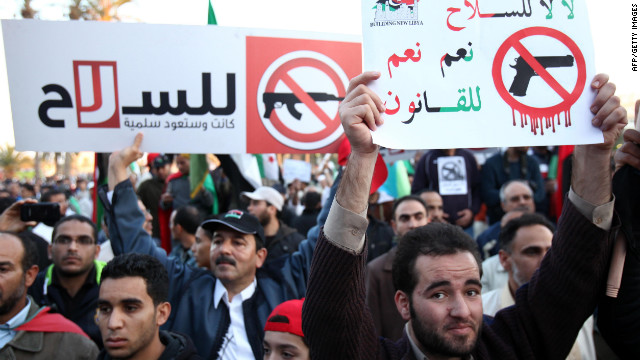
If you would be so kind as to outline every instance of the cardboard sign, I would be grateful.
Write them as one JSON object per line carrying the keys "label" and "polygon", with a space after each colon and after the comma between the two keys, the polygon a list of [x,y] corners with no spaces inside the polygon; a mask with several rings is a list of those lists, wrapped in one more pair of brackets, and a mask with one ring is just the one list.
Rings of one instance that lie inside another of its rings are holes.
{"label": "cardboard sign", "polygon": [[309,183],[311,179],[311,164],[307,162],[299,160],[289,159],[285,159],[283,163],[283,177],[284,181],[288,184],[296,179],[303,182]]}
{"label": "cardboard sign", "polygon": [[[37,151],[113,151],[131,144],[136,132],[144,132],[143,151],[182,153],[272,153],[335,152],[343,134],[337,114],[337,106],[344,96],[349,79],[361,72],[361,45],[354,36],[254,29],[227,28],[218,26],[188,26],[87,22],[56,22],[17,20],[2,20],[14,129],[17,149]],[[265,84],[259,91],[258,84]]]}
{"label": "cardboard sign", "polygon": [[370,85],[386,104],[385,123],[374,135],[374,142],[386,147],[402,149],[553,145],[603,142],[602,133],[591,125],[592,114],[589,109],[595,95],[589,86],[594,74],[593,51],[586,5],[583,0],[556,2],[551,7],[551,1],[510,0],[504,1],[489,0],[432,2],[416,0],[364,0],[363,10],[364,69],[381,71],[382,77]]}

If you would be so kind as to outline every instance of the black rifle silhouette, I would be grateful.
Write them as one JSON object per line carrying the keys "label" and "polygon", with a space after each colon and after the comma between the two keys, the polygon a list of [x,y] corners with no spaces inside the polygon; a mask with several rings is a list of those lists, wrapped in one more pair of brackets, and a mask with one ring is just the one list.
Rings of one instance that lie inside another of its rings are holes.
{"label": "black rifle silhouette", "polygon": [[[263,101],[265,105],[265,112],[263,116],[265,118],[269,118],[274,108],[280,108],[284,105],[286,105],[289,112],[292,116],[298,120],[301,120],[302,114],[295,109],[295,104],[303,102],[293,93],[264,93],[263,95]],[[326,93],[320,93],[312,92],[307,94],[315,101],[341,101],[345,98],[336,96]]]}
{"label": "black rifle silhouette", "polygon": [[[516,65],[509,65],[516,70],[516,74],[509,90],[514,96],[525,96],[531,77],[535,75],[538,75],[524,59],[520,56],[514,60],[516,60]],[[564,56],[543,56],[535,57],[536,61],[544,68],[555,67],[573,67],[574,63],[574,57],[570,55]]]}

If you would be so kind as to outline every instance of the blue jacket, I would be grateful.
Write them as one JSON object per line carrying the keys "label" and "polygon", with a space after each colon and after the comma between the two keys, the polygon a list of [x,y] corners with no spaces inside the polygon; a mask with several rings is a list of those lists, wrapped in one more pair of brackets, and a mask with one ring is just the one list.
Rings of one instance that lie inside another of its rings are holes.
{"label": "blue jacket", "polygon": [[[105,213],[108,219],[112,247],[115,255],[132,252],[152,255],[161,261],[169,272],[169,300],[172,306],[171,316],[161,329],[187,334],[191,337],[200,355],[207,358],[215,358],[216,354],[213,348],[224,335],[219,327],[223,315],[221,306],[215,308],[213,299],[216,280],[211,271],[192,268],[169,259],[163,249],[156,247],[152,239],[142,228],[144,217],[137,205],[137,198],[130,182],[126,180],[115,187],[111,203],[107,201],[106,188],[101,188],[100,195],[105,205]],[[266,263],[256,274],[257,286],[254,296],[243,303],[244,318],[247,335],[256,359],[263,359],[262,349],[263,331],[268,316],[275,307],[286,300],[304,298],[312,257],[320,227],[326,220],[331,202],[339,181],[336,181],[330,197],[318,218],[318,225],[310,230],[308,239],[301,242],[298,251]]]}

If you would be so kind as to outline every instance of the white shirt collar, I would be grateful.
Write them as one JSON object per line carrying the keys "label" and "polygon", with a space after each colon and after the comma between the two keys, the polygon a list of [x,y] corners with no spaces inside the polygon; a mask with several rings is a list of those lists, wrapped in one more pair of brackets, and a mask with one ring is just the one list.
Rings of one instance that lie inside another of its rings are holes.
{"label": "white shirt collar", "polygon": [[26,321],[28,314],[31,302],[29,298],[27,296],[27,302],[25,307],[18,313],[12,318],[4,324],[0,325],[3,330],[10,329],[12,329],[23,324]]}
{"label": "white shirt collar", "polygon": [[[214,291],[214,306],[216,310],[221,300],[224,300],[226,305],[228,305],[232,299],[228,299],[228,294],[227,290],[219,279],[216,279],[216,283]],[[257,282],[254,276],[253,282],[233,298],[239,298],[240,302],[243,302],[253,296],[257,286]]]}

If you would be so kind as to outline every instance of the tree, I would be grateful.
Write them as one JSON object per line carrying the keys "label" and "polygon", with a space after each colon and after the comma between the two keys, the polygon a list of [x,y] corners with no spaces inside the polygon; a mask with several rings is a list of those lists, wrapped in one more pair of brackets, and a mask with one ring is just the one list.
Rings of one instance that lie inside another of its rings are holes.
{"label": "tree", "polygon": [[77,20],[82,19],[87,20],[114,21],[119,21],[120,19],[117,13],[118,8],[123,5],[132,1],[133,0],[118,0],[114,1],[108,0],[72,0],[69,9],[69,18],[72,20]]}
{"label": "tree", "polygon": [[0,166],[3,170],[6,178],[13,178],[21,166],[29,161],[24,155],[19,152],[15,151],[15,147],[7,144],[5,147],[0,147]]}

